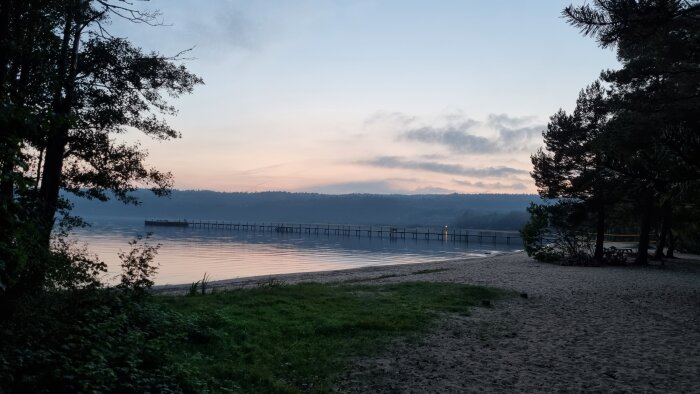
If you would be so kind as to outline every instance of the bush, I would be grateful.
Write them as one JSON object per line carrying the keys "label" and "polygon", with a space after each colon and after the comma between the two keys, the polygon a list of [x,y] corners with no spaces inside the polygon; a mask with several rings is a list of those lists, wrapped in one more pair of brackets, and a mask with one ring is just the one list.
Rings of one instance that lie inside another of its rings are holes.
{"label": "bush", "polygon": [[152,277],[158,268],[152,263],[159,247],[150,245],[144,240],[148,237],[139,237],[129,243],[133,248],[130,252],[121,252],[123,273],[118,288],[105,288],[100,280],[106,269],[104,263],[88,255],[85,249],[59,235],[53,242],[51,255],[38,265],[47,267],[45,285],[41,291],[27,292],[18,297],[1,299],[3,310],[0,335],[0,393],[91,392],[118,392],[129,393],[152,392],[165,393],[200,392],[207,388],[171,352],[187,343],[202,343],[217,339],[206,321],[185,317],[148,301],[148,290],[153,284]]}
{"label": "bush", "polygon": [[547,206],[531,203],[527,210],[530,215],[530,219],[520,231],[526,253],[537,260],[548,262],[556,261],[561,258],[560,254],[553,245],[544,242],[552,237],[549,224],[549,212]]}
{"label": "bush", "polygon": [[556,262],[573,265],[589,265],[593,263],[592,242],[591,234],[583,223],[580,215],[582,211],[576,203],[565,201],[560,201],[555,205],[539,205],[532,203],[527,209],[530,214],[530,219],[520,232],[524,243],[524,248],[529,256],[544,262]]}
{"label": "bush", "polygon": [[157,272],[158,267],[153,261],[161,244],[151,245],[147,241],[151,234],[150,233],[144,236],[139,235],[128,244],[133,248],[128,252],[120,251],[118,255],[122,262],[121,266],[122,270],[121,281],[118,287],[122,289],[142,295],[152,287],[154,283],[152,279]]}
{"label": "bush", "polygon": [[186,391],[197,392],[200,384],[168,353],[190,340],[184,333],[192,332],[197,341],[206,330],[179,314],[135,299],[129,294],[108,289],[50,292],[19,302],[13,318],[3,323],[0,363],[0,391],[5,393],[84,392],[124,392],[128,393],[147,392],[174,393]]}
{"label": "bush", "polygon": [[52,252],[48,259],[51,263],[48,265],[46,286],[48,290],[56,291],[63,290],[94,289],[99,288],[103,286],[100,280],[102,275],[106,274],[107,270],[107,265],[103,262],[99,260],[97,256],[92,256],[88,253],[86,245],[80,246],[76,241],[61,237],[56,237],[52,243]]}

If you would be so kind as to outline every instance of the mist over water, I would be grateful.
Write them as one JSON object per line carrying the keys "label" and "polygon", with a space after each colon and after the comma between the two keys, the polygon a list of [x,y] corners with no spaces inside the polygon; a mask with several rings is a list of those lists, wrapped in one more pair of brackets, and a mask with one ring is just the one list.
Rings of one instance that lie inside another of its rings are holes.
{"label": "mist over water", "polygon": [[152,233],[148,242],[152,244],[162,244],[155,261],[160,264],[155,284],[172,284],[189,283],[201,279],[205,272],[214,280],[251,276],[344,269],[371,266],[416,263],[456,259],[481,257],[500,252],[509,252],[521,248],[519,244],[467,243],[405,239],[372,238],[351,236],[300,234],[242,231],[223,229],[160,227],[145,226],[142,218],[85,217],[90,227],[75,230],[73,237],[80,242],[87,243],[89,251],[98,255],[109,267],[109,281],[113,282],[120,271],[119,250],[127,251],[131,248],[127,243],[139,234]]}

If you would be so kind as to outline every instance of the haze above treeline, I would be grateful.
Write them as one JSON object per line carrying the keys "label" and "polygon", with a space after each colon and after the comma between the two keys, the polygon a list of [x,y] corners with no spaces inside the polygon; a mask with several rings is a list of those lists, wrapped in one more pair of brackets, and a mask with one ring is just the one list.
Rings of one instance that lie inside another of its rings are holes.
{"label": "haze above treeline", "polygon": [[352,194],[336,195],[282,192],[230,193],[194,190],[174,190],[170,197],[156,197],[148,190],[137,190],[134,194],[140,201],[140,205],[127,205],[115,200],[104,202],[67,196],[75,205],[73,213],[90,221],[90,217],[111,218],[218,220],[241,222],[332,223],[337,224],[388,224],[408,226],[445,225],[464,228],[503,230],[519,230],[528,219],[526,208],[530,202],[540,202],[538,195],[522,194],[482,194],[408,195]]}

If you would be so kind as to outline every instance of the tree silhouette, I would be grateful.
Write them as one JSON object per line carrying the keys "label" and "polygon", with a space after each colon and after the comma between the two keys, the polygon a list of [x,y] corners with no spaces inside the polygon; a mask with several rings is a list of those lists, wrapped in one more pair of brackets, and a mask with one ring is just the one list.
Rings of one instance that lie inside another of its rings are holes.
{"label": "tree silhouette", "polygon": [[[117,137],[128,129],[137,129],[152,138],[163,140],[179,137],[179,133],[168,125],[161,115],[172,115],[177,112],[166,100],[189,92],[203,81],[179,63],[185,52],[170,56],[145,51],[125,39],[112,36],[106,28],[112,18],[123,18],[135,23],[158,24],[159,13],[141,12],[124,0],[13,0],[2,2],[0,10],[0,98],[2,102],[0,121],[4,132],[0,146],[0,207],[3,219],[0,243],[0,256],[6,262],[1,281],[6,285],[18,278],[39,287],[47,271],[33,263],[16,263],[30,249],[48,250],[50,236],[57,211],[67,207],[59,198],[62,189],[87,198],[107,199],[109,191],[119,200],[129,203],[136,201],[129,193],[139,187],[149,186],[157,194],[166,194],[172,182],[170,173],[147,167],[145,160],[148,154],[141,147],[120,142]],[[18,240],[19,226],[36,235],[29,240]],[[30,241],[33,247],[21,244]]]}
{"label": "tree silhouette", "polygon": [[572,207],[578,204],[584,211],[596,213],[596,241],[594,258],[599,261],[603,261],[605,224],[605,206],[613,200],[613,174],[605,167],[606,151],[605,127],[609,116],[606,100],[605,91],[598,80],[580,92],[573,115],[568,115],[561,110],[552,116],[546,130],[543,134],[546,150],[540,149],[531,157],[534,168],[532,175],[542,197],[552,199],[569,199]]}
{"label": "tree silhouette", "polygon": [[[608,105],[610,113],[606,134],[607,144],[605,166],[626,182],[629,197],[635,201],[640,215],[640,230],[637,263],[646,264],[654,209],[661,204],[667,212],[669,206],[680,201],[696,201],[692,197],[698,190],[700,171],[697,157],[700,157],[700,116],[697,110],[700,106],[700,18],[700,4],[696,1],[661,0],[631,1],[625,0],[595,0],[592,5],[570,6],[563,11],[565,18],[585,35],[594,36],[601,46],[615,48],[622,69],[604,71],[600,78],[610,86]],[[670,232],[670,221],[666,221],[666,232]],[[669,220],[672,215],[664,214]]]}

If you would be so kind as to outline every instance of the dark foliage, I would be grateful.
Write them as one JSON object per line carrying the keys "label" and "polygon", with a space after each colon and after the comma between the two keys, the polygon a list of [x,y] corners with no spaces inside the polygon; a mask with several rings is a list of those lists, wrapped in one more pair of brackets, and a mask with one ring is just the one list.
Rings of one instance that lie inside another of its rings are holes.
{"label": "dark foliage", "polygon": [[129,193],[138,186],[150,186],[157,195],[166,194],[171,183],[171,175],[149,168],[145,163],[146,153],[138,147],[119,142],[115,137],[130,127],[156,139],[174,138],[179,135],[160,118],[176,112],[164,99],[188,93],[202,81],[179,64],[180,54],[172,57],[146,52],[127,41],[110,35],[105,29],[114,16],[141,23],[154,23],[156,15],[137,11],[132,3],[121,0],[3,0],[0,4],[0,327],[0,392],[16,393],[71,392],[180,392],[185,387],[196,393],[196,380],[185,376],[163,350],[187,338],[178,337],[171,328],[191,324],[180,316],[155,309],[142,301],[155,269],[152,262],[156,248],[146,245],[124,254],[124,291],[103,288],[106,266],[66,238],[71,228],[84,225],[80,219],[70,215],[71,204],[60,196],[61,189],[88,198],[107,199],[106,191],[122,202],[136,202]]}
{"label": "dark foliage", "polygon": [[555,248],[548,242],[552,240],[552,231],[550,227],[547,206],[543,205],[539,205],[532,203],[527,210],[530,215],[530,219],[523,227],[520,231],[524,244],[524,248],[529,257],[533,257],[538,260],[549,262],[559,260],[561,256]]}
{"label": "dark foliage", "polygon": [[3,322],[0,348],[0,390],[6,393],[68,393],[85,392],[164,393],[197,392],[200,382],[181,367],[177,359],[171,356],[172,350],[192,341],[199,341],[203,337],[195,320],[135,299],[129,294],[112,290],[82,290],[74,291],[48,292],[18,301],[12,318]]}
{"label": "dark foliage", "polygon": [[128,129],[138,130],[148,137],[163,140],[180,136],[163,120],[163,115],[173,115],[176,111],[165,99],[189,93],[203,81],[180,64],[183,53],[170,56],[145,51],[126,40],[112,36],[106,29],[112,18],[123,18],[140,23],[157,23],[156,14],[139,11],[133,4],[119,0],[8,0],[0,3],[0,194],[0,305],[5,295],[11,298],[49,288],[83,287],[91,275],[99,272],[100,266],[90,267],[65,253],[64,244],[50,242],[57,217],[67,217],[71,206],[59,196],[62,190],[90,199],[106,200],[111,197],[126,203],[136,203],[137,199],[131,194],[137,187],[149,187],[158,195],[168,194],[172,180],[170,174],[148,167],[145,161],[147,154],[141,147],[118,141],[117,137]]}
{"label": "dark foliage", "polygon": [[117,287],[127,291],[131,291],[139,295],[144,295],[154,284],[153,280],[158,268],[153,261],[161,245],[160,244],[152,245],[147,242],[150,233],[144,237],[139,235],[136,239],[129,242],[131,250],[127,252],[122,251],[118,255],[122,262],[122,271],[120,283]]}
{"label": "dark foliage", "polygon": [[[596,38],[601,46],[615,48],[622,67],[618,70],[606,70],[601,73],[602,86],[598,81],[582,92],[573,115],[568,115],[560,111],[552,117],[548,130],[544,133],[546,148],[533,155],[534,177],[542,197],[570,198],[574,200],[561,225],[577,224],[581,233],[596,231],[595,259],[602,262],[606,258],[603,245],[605,228],[638,226],[637,263],[646,265],[651,239],[658,239],[655,258],[664,258],[664,247],[671,256],[676,245],[672,240],[697,238],[697,230],[691,226],[679,226],[674,220],[682,210],[686,214],[700,210],[697,196],[700,191],[700,110],[700,2],[675,0],[596,0],[590,4],[567,7],[563,13],[565,18],[584,34]],[[597,214],[596,220],[576,213],[583,206],[583,211]],[[611,220],[609,211],[614,212],[618,221]]]}
{"label": "dark foliage", "polygon": [[584,205],[574,201],[560,200],[556,204],[548,205],[540,205],[532,204],[528,209],[530,220],[521,231],[525,249],[529,256],[541,261],[550,262],[556,262],[569,265],[588,265],[605,262],[604,257],[594,260],[591,251],[591,234],[584,230],[580,224],[585,216]]}

